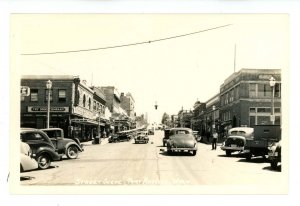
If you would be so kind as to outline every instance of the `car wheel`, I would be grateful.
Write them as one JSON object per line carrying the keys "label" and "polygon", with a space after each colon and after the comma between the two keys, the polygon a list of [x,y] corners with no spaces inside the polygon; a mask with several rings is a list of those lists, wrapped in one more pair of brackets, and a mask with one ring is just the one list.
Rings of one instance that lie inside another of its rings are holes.
{"label": "car wheel", "polygon": [[230,150],[226,150],[226,156],[231,156],[231,151]]}
{"label": "car wheel", "polygon": [[72,145],[68,147],[67,150],[66,154],[69,159],[76,159],[78,156],[78,148],[76,146]]}
{"label": "car wheel", "polygon": [[173,154],[172,150],[168,149],[167,152],[170,156],[171,155]]}
{"label": "car wheel", "polygon": [[246,155],[246,160],[249,161],[251,160],[252,154],[251,153]]}
{"label": "car wheel", "polygon": [[273,169],[277,169],[278,163],[277,161],[271,161],[271,168]]}
{"label": "car wheel", "polygon": [[195,150],[193,151],[192,152],[192,153],[194,157],[197,153],[197,151]]}
{"label": "car wheel", "polygon": [[50,157],[46,154],[41,154],[37,157],[38,167],[41,169],[46,169],[50,167],[51,161]]}

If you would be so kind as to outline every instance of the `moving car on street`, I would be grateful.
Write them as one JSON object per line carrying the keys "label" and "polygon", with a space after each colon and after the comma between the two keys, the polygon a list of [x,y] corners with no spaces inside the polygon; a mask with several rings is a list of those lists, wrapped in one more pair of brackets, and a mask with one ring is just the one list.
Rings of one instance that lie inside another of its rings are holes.
{"label": "moving car on street", "polygon": [[177,152],[183,152],[185,151],[192,152],[193,155],[196,155],[197,151],[197,142],[194,137],[193,132],[190,128],[174,128],[170,130],[169,139],[167,142],[167,151],[170,155],[171,154],[176,151]]}
{"label": "moving car on street", "polygon": [[75,159],[78,157],[79,153],[84,151],[83,148],[82,144],[79,144],[72,139],[66,138],[64,138],[64,131],[60,128],[50,128],[46,129],[40,129],[48,135],[56,149],[58,150],[56,151],[60,154],[66,155],[69,159]]}
{"label": "moving car on street", "polygon": [[147,144],[149,140],[149,138],[146,131],[141,131],[139,132],[138,132],[135,138],[135,142],[136,144],[139,143],[145,143]]}
{"label": "moving car on street", "polygon": [[21,142],[20,145],[20,171],[23,172],[33,170],[38,168],[38,164],[36,160],[34,159],[32,155],[32,151],[27,143]]}
{"label": "moving car on street", "polygon": [[58,161],[62,159],[62,155],[60,155],[55,151],[57,151],[47,134],[42,131],[38,129],[26,128],[21,128],[20,137],[22,142],[23,142],[27,143],[30,147],[32,151],[33,155],[35,159],[38,163],[38,167],[41,169],[46,169],[50,167],[52,161]]}
{"label": "moving car on street", "polygon": [[253,136],[254,132],[254,129],[249,127],[234,127],[236,128],[231,128],[228,132],[226,140],[224,141],[222,146],[221,147],[222,150],[225,151],[227,156],[229,156],[234,152],[243,152],[247,141],[251,140],[255,137]]}

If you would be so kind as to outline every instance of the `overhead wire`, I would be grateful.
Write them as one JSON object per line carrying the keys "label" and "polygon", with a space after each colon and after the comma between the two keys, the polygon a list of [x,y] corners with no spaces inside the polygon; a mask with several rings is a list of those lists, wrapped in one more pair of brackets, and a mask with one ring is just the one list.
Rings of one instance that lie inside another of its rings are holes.
{"label": "overhead wire", "polygon": [[84,52],[100,50],[111,49],[124,47],[140,45],[144,44],[148,44],[156,42],[169,40],[172,39],[179,38],[196,34],[209,31],[226,27],[233,25],[231,24],[227,24],[225,25],[224,25],[207,29],[189,33],[163,38],[152,40],[140,42],[126,44],[111,46],[106,47],[102,47],[87,49],[72,50],[62,51],[48,52],[30,53],[23,53],[20,55],[47,55],[58,54],[73,53]]}

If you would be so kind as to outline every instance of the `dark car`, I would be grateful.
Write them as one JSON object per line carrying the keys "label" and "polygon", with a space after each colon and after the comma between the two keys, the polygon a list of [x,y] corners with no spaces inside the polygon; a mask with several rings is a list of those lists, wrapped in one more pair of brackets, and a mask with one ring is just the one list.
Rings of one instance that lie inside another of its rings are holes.
{"label": "dark car", "polygon": [[36,129],[29,129],[21,128],[20,137],[22,142],[23,142],[27,143],[30,147],[32,151],[34,157],[38,163],[38,167],[41,169],[46,169],[50,167],[52,161],[57,161],[61,160],[62,156],[57,153],[55,147],[51,141],[47,134],[40,130]]}
{"label": "dark car", "polygon": [[40,129],[48,135],[58,152],[60,154],[66,155],[69,159],[76,159],[78,156],[79,152],[82,152],[83,150],[83,146],[74,140],[73,139],[65,138],[64,137],[64,131],[60,128],[50,128],[46,129]]}
{"label": "dark car", "polygon": [[193,135],[193,131],[189,128],[174,128],[170,130],[169,139],[167,142],[167,151],[170,155],[171,154],[176,151],[179,152],[183,152],[185,151],[192,152],[193,155],[196,155],[197,151],[197,141],[195,140],[195,136]]}
{"label": "dark car", "polygon": [[127,141],[131,140],[132,136],[129,132],[120,132],[116,134],[114,134],[108,139],[109,143],[118,142]]}
{"label": "dark car", "polygon": [[273,169],[277,169],[278,165],[281,161],[281,141],[277,142],[274,142],[269,148],[268,158],[270,162],[272,170]]}
{"label": "dark car", "polygon": [[163,142],[163,146],[166,146],[166,144],[169,138],[170,130],[172,129],[165,129],[164,132]]}
{"label": "dark car", "polygon": [[145,143],[147,144],[149,140],[149,137],[147,136],[147,132],[141,131],[142,132],[138,132],[135,138],[135,142],[136,144],[139,143]]}
{"label": "dark car", "polygon": [[226,156],[230,156],[233,152],[238,152],[243,153],[247,141],[251,140],[255,137],[253,137],[254,129],[249,127],[234,127],[236,128],[231,128],[228,132],[226,140],[224,141],[222,146],[221,147],[221,148],[224,152],[225,150]]}

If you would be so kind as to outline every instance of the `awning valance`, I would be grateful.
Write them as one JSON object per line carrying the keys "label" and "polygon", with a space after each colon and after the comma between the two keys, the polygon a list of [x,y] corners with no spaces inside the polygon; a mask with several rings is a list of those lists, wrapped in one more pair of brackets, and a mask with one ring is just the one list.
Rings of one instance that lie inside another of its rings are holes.
{"label": "awning valance", "polygon": [[98,124],[102,126],[105,126],[105,124],[101,122],[100,123],[94,120],[90,119],[71,119],[71,122],[74,123],[88,125],[98,125]]}

